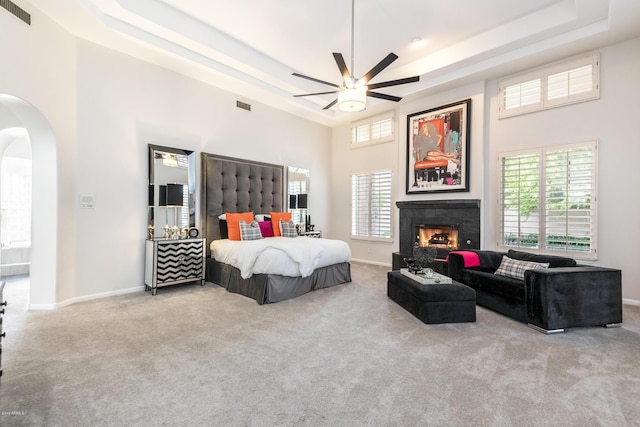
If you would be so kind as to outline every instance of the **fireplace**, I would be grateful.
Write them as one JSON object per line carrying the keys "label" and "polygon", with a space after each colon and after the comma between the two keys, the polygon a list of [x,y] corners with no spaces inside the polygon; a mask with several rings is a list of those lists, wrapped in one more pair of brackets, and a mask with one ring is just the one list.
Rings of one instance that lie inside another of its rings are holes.
{"label": "fireplace", "polygon": [[414,224],[415,236],[414,247],[431,247],[436,249],[437,253],[437,258],[445,258],[449,251],[456,250],[458,249],[459,224],[442,225],[424,224]]}
{"label": "fireplace", "polygon": [[400,251],[393,254],[393,270],[404,267],[403,258],[412,256],[414,247],[435,247],[437,251],[435,266],[431,266],[442,273],[444,261],[451,250],[480,249],[480,200],[474,199],[458,199],[454,200],[424,201],[400,201],[395,203],[400,210]]}

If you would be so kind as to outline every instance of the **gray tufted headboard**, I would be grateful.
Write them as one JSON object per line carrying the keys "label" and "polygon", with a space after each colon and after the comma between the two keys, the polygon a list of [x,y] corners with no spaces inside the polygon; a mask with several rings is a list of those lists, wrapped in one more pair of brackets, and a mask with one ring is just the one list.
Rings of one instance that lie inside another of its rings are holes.
{"label": "gray tufted headboard", "polygon": [[276,165],[210,154],[202,152],[202,186],[201,209],[201,227],[206,238],[206,245],[208,255],[211,241],[221,238],[218,215],[228,212],[247,212],[251,211],[255,214],[265,214],[283,211],[284,196],[284,166]]}

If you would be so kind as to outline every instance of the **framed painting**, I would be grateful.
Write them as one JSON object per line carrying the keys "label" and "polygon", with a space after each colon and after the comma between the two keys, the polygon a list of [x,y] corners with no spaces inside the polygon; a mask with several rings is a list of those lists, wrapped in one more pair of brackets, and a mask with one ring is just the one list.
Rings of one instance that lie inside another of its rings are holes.
{"label": "framed painting", "polygon": [[469,191],[470,114],[471,98],[450,104],[411,114],[407,116],[407,165],[406,194]]}

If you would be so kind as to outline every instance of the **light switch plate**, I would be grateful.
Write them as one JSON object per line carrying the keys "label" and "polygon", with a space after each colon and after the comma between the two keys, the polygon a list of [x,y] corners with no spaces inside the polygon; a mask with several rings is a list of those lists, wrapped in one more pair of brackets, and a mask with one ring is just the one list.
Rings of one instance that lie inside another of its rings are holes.
{"label": "light switch plate", "polygon": [[94,209],[95,207],[95,199],[94,195],[88,194],[83,194],[81,195],[80,196],[80,208],[83,209]]}

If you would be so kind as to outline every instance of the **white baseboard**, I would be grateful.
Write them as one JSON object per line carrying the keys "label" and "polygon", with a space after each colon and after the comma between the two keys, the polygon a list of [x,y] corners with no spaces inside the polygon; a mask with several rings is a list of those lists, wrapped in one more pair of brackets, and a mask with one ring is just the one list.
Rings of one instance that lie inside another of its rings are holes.
{"label": "white baseboard", "polygon": [[65,301],[53,304],[30,304],[28,310],[34,311],[53,310],[67,306],[75,303],[120,295],[142,291],[146,288],[143,286],[139,286],[120,290],[107,292],[72,298]]}
{"label": "white baseboard", "polygon": [[[55,310],[78,302],[88,301],[108,297],[116,296],[136,292],[143,291],[145,287],[143,286],[139,286],[121,290],[113,291],[90,295],[72,298],[63,302],[52,304],[30,304],[28,310],[35,311]],[[392,264],[362,259],[351,259],[351,261],[360,263],[392,268]],[[624,299],[622,301],[624,305],[636,306],[640,306],[640,300]]]}

